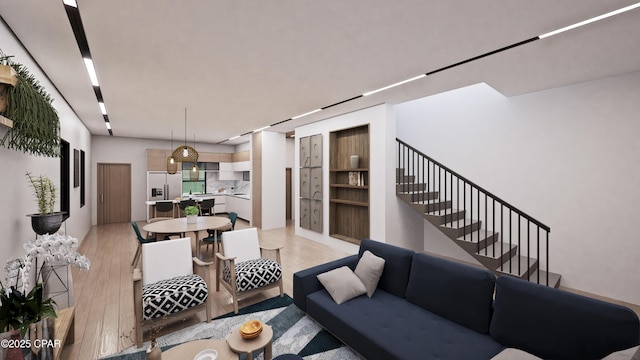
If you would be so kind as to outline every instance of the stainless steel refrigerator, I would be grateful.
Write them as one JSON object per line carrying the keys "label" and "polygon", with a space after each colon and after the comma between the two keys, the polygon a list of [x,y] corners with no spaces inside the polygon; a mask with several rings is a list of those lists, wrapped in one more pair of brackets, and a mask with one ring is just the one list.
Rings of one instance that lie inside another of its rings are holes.
{"label": "stainless steel refrigerator", "polygon": [[182,173],[178,172],[175,174],[169,174],[165,171],[147,171],[147,200],[171,200],[182,196]]}

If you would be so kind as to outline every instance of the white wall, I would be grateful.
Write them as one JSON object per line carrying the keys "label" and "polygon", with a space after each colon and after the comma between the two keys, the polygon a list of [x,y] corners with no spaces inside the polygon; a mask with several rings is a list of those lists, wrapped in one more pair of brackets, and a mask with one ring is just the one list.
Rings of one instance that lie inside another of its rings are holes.
{"label": "white wall", "polygon": [[[146,149],[170,149],[171,145],[170,141],[104,136],[92,136],[93,158],[91,162],[91,172],[93,180],[97,178],[97,163],[122,163],[131,164],[131,219],[137,221],[146,219],[146,207],[145,202],[147,198],[146,190],[147,174],[147,167]],[[196,143],[195,147],[197,151],[210,152],[232,153],[235,151],[234,146]],[[90,196],[92,205],[91,224],[97,224],[97,182],[93,181],[90,188],[91,192]]]}
{"label": "white wall", "polygon": [[[30,219],[25,215],[37,212],[37,206],[26,180],[25,173],[30,171],[35,175],[45,175],[51,178],[59,188],[60,184],[60,158],[36,157],[0,146],[0,163],[3,170],[0,176],[0,227],[2,241],[0,241],[0,270],[9,258],[25,255],[23,247],[24,242],[35,237],[30,224]],[[0,23],[0,45],[5,55],[14,55],[14,61],[24,64],[52,97],[54,107],[57,111],[60,119],[61,137],[69,142],[71,151],[70,179],[73,179],[73,149],[84,149],[88,166],[92,155],[91,148],[91,138],[88,130],[34,62],[28,54],[3,23]],[[80,188],[73,188],[71,183],[70,196],[70,216],[63,225],[66,233],[82,241],[90,229],[90,218],[91,200],[87,190],[86,205],[80,209]],[[0,138],[6,134],[7,128],[0,124]],[[92,180],[91,174],[87,172],[86,183],[88,186]],[[59,198],[56,204],[56,210],[60,209]]]}
{"label": "white wall", "polygon": [[420,234],[416,233],[402,237],[405,220],[413,221],[409,218],[403,219],[397,211],[398,201],[394,196],[387,194],[395,190],[395,173],[393,169],[395,165],[394,149],[395,139],[395,119],[393,109],[390,105],[380,105],[335,117],[296,128],[294,179],[294,206],[297,210],[300,205],[299,166],[300,162],[299,153],[299,138],[322,133],[323,169],[323,232],[320,233],[301,228],[299,224],[299,219],[295,218],[295,234],[327,244],[343,251],[355,253],[358,247],[353,244],[333,238],[329,236],[329,135],[332,131],[369,124],[370,134],[370,182],[369,186],[370,202],[370,238],[378,241],[391,243],[405,246],[412,243],[422,245],[422,222],[418,223],[420,227]]}
{"label": "white wall", "polygon": [[638,255],[640,251],[637,220],[640,201],[640,169],[637,162],[640,157],[640,121],[640,72],[623,75],[509,98],[502,96],[486,85],[480,84],[414,101],[396,106],[398,127],[398,137],[517,207],[550,227],[551,271],[562,274],[562,285],[640,305],[640,279],[638,275]]}
{"label": "white wall", "polygon": [[286,165],[285,154],[285,135],[281,133],[267,131],[263,131],[262,134],[262,207],[262,217],[261,228],[265,230],[278,228],[282,228],[286,226],[285,211],[285,169]]}

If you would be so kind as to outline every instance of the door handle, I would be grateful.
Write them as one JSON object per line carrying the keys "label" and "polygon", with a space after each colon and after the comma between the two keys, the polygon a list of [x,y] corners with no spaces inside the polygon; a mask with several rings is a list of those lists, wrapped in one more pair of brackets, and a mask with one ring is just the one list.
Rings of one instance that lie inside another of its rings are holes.
{"label": "door handle", "polygon": [[104,202],[104,196],[102,192],[101,195],[101,201],[100,199],[102,205]]}

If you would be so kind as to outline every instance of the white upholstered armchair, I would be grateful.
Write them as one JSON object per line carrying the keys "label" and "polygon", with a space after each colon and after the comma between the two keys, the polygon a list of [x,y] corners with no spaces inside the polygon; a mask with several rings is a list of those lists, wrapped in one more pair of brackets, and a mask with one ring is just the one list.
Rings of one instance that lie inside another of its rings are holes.
{"label": "white upholstered armchair", "polygon": [[[222,232],[223,254],[217,253],[218,258],[216,272],[216,291],[218,291],[220,283],[230,292],[233,298],[234,312],[238,314],[238,302],[239,298],[247,296],[275,287],[279,287],[281,296],[283,296],[282,272],[279,248],[264,248],[259,245],[258,236],[256,227],[239,230]],[[264,258],[262,253],[270,251],[275,254],[275,259]]]}
{"label": "white upholstered armchair", "polygon": [[139,348],[143,343],[143,330],[150,328],[155,322],[168,317],[185,317],[196,313],[202,310],[206,310],[207,323],[211,321],[211,300],[209,294],[210,283],[209,266],[213,262],[204,262],[192,256],[191,238],[181,238],[150,243],[142,245],[142,271],[134,268],[133,279],[136,343]]}

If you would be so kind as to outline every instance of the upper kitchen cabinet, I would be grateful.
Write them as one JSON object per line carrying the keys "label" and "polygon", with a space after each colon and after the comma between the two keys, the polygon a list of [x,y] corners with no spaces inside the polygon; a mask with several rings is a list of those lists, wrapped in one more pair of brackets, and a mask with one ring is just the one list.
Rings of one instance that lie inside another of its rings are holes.
{"label": "upper kitchen cabinet", "polygon": [[170,155],[171,151],[167,150],[155,149],[146,149],[147,161],[147,171],[167,171],[166,164],[167,159]]}
{"label": "upper kitchen cabinet", "polygon": [[216,153],[209,153],[201,152],[198,157],[198,161],[201,162],[219,162],[220,160],[220,154]]}
{"label": "upper kitchen cabinet", "polygon": [[245,151],[237,152],[232,155],[232,162],[236,163],[238,162],[242,162],[249,161],[250,159],[250,151],[248,150]]}

